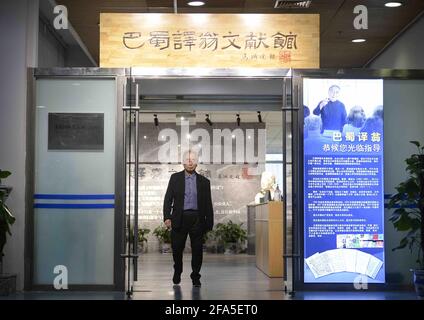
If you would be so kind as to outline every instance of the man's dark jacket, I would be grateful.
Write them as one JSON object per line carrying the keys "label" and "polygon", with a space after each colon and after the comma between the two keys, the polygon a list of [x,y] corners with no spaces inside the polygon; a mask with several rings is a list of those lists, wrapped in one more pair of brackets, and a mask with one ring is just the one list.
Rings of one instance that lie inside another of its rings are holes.
{"label": "man's dark jacket", "polygon": [[[165,195],[163,208],[164,220],[171,219],[173,229],[179,229],[182,224],[182,216],[184,209],[185,179],[185,170],[171,175],[167,190]],[[210,181],[201,175],[196,173],[197,198],[197,202],[200,218],[200,222],[204,231],[206,232],[212,230],[214,222],[212,201],[211,198],[211,194]]]}

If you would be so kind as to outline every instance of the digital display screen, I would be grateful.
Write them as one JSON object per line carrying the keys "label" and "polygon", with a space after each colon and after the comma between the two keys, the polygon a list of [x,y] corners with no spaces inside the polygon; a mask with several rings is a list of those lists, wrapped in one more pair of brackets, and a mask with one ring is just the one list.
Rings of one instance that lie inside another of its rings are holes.
{"label": "digital display screen", "polygon": [[304,79],[303,85],[304,117],[304,283],[385,283],[384,237],[384,203],[383,150],[384,146],[383,125],[383,80],[321,79]]}

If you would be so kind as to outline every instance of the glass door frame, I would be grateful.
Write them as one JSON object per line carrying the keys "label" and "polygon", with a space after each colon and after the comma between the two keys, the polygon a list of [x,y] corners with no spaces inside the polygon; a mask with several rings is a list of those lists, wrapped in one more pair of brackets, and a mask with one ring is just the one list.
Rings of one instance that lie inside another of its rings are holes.
{"label": "glass door frame", "polygon": [[[116,83],[116,100],[117,104],[115,142],[116,140],[115,171],[115,218],[114,253],[114,285],[70,285],[68,290],[112,290],[124,292],[128,286],[125,262],[121,255],[125,253],[126,242],[125,223],[126,187],[125,183],[126,171],[123,143],[124,131],[124,113],[123,109],[126,105],[126,99],[125,86],[128,80],[133,78],[142,79],[181,79],[185,78],[216,79],[291,79],[293,69],[248,69],[238,68],[228,69],[182,68],[178,69],[162,68],[117,68],[113,69],[101,68],[29,68],[27,76],[28,82],[27,97],[27,129],[26,194],[25,258],[24,286],[26,290],[54,290],[53,285],[34,285],[33,280],[34,256],[34,221],[33,198],[34,194],[35,124],[36,96],[35,96],[36,80],[41,78],[56,79],[114,79]],[[284,107],[288,102],[286,89],[282,87],[282,110],[284,115]],[[284,222],[287,212],[284,205]],[[285,232],[287,237],[287,226],[285,225]]]}
{"label": "glass door frame", "polygon": [[69,285],[68,291],[77,291],[124,291],[125,284],[124,271],[125,267],[120,256],[124,249],[124,236],[122,232],[123,224],[123,207],[125,196],[125,191],[123,183],[123,169],[124,171],[123,151],[120,147],[120,143],[122,138],[122,118],[123,84],[125,80],[126,69],[86,68],[28,68],[27,75],[27,121],[26,134],[27,140],[26,149],[27,153],[26,166],[26,183],[25,200],[26,204],[25,215],[24,285],[24,290],[32,290],[55,291],[53,284],[49,285],[40,285],[34,284],[34,241],[35,237],[34,230],[34,210],[35,166],[35,131],[36,109],[36,83],[38,79],[75,79],[79,80],[90,79],[110,79],[115,80],[116,88],[116,121],[115,140],[116,144],[115,157],[115,183],[114,234],[114,260],[113,285]]}
{"label": "glass door frame", "polygon": [[[291,140],[289,145],[285,143],[285,136],[293,136],[293,125],[288,129],[285,125],[285,121],[293,121],[292,117],[286,117],[286,113],[289,109],[293,113],[293,107],[288,97],[291,93],[291,85],[292,69],[251,69],[235,68],[229,69],[185,68],[176,69],[170,68],[136,68],[127,69],[127,80],[130,84],[135,79],[140,80],[153,79],[155,80],[168,79],[245,79],[260,80],[279,79],[283,81],[283,86],[281,89],[281,108],[283,120],[283,180],[286,185],[286,178],[287,166],[293,164],[288,164],[285,148],[292,145]],[[287,268],[287,261],[292,257],[293,248],[288,248],[289,239],[293,239],[294,235],[289,233],[293,229],[286,224],[288,214],[293,217],[293,212],[288,212],[288,208],[285,200],[287,195],[285,187],[284,189],[283,216],[283,230],[284,234],[283,245],[285,249],[285,255],[281,258],[285,260],[285,275],[283,279],[282,288],[287,293],[292,291],[293,276],[290,272],[293,268]],[[132,277],[132,279],[126,279],[127,287],[134,283],[134,275],[132,272],[128,272],[127,277]],[[142,111],[142,104],[136,97],[135,102],[134,110]],[[127,257],[132,258],[137,262],[138,257],[129,255]],[[132,290],[127,292],[128,298],[133,294]],[[138,222],[134,225],[134,230],[138,228]],[[136,92],[142,89],[136,87]],[[134,197],[138,198],[137,192]],[[131,264],[137,266],[136,262]],[[291,192],[291,196],[295,193]],[[294,199],[291,199],[292,204]]]}

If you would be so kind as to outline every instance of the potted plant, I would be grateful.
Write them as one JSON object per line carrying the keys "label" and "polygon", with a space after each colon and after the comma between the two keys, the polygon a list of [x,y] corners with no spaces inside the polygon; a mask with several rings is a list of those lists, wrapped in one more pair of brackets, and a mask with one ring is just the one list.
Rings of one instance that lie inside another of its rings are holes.
{"label": "potted plant", "polygon": [[147,240],[148,242],[147,235],[150,233],[150,229],[144,228],[140,228],[138,231],[138,239],[140,252],[147,252]]}
{"label": "potted plant", "polygon": [[400,241],[399,246],[392,250],[407,248],[412,252],[416,254],[417,269],[413,269],[415,289],[419,297],[424,297],[424,147],[417,141],[409,141],[417,147],[418,152],[413,154],[404,161],[407,163],[406,170],[409,176],[406,180],[402,182],[396,187],[397,193],[392,196],[388,205],[388,209],[395,209],[389,220],[392,222],[397,231],[405,232],[405,236]]}
{"label": "potted plant", "polygon": [[5,179],[12,174],[8,171],[4,171],[0,170],[0,294],[7,294],[14,291],[16,287],[16,275],[7,275],[3,274],[3,259],[4,253],[3,251],[7,241],[7,235],[11,235],[10,227],[15,221],[15,219],[5,202],[12,189],[11,187],[5,186],[2,185],[2,179]]}
{"label": "potted plant", "polygon": [[204,245],[206,252],[213,253],[220,253],[224,252],[222,243],[219,236],[216,232],[216,228],[204,234]]}
{"label": "potted plant", "polygon": [[233,254],[239,252],[241,244],[247,239],[247,232],[241,227],[243,223],[238,224],[234,223],[230,220],[226,223],[218,223],[215,230],[216,236],[223,242],[226,255],[227,254]]}
{"label": "potted plant", "polygon": [[[147,235],[150,231],[150,229],[143,228],[139,228],[138,231],[138,240],[137,244],[138,250],[139,253],[143,252],[147,252],[147,248],[146,244],[148,240],[147,237]],[[131,241],[133,244],[134,230],[133,226],[132,224],[130,228]],[[127,242],[128,240],[128,234],[127,236]]]}
{"label": "potted plant", "polygon": [[153,234],[158,238],[159,242],[159,248],[161,253],[167,253],[171,252],[171,231],[162,223],[154,229]]}

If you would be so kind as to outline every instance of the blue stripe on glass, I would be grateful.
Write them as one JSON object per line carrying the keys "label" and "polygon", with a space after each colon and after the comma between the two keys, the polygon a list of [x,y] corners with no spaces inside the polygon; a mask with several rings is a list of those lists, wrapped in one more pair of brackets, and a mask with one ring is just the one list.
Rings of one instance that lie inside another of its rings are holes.
{"label": "blue stripe on glass", "polygon": [[34,203],[34,208],[55,209],[111,209],[115,208],[115,204],[73,204],[75,203],[70,204],[66,204],[46,203],[36,203],[35,205]]}
{"label": "blue stripe on glass", "polygon": [[114,200],[116,195],[112,194],[35,194],[33,199],[49,199],[70,200],[106,200],[104,199],[110,200]]}
{"label": "blue stripe on glass", "polygon": [[[404,207],[404,208],[408,208],[410,209],[414,208],[418,208],[417,205],[413,204],[415,205],[409,205]],[[393,205],[393,209],[397,208],[401,208],[400,207],[399,205],[395,205],[394,207]],[[386,203],[384,207],[385,207],[387,210],[388,206]]]}

